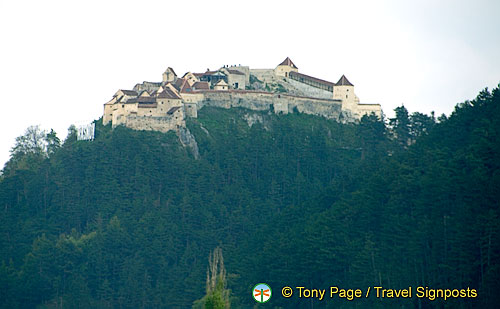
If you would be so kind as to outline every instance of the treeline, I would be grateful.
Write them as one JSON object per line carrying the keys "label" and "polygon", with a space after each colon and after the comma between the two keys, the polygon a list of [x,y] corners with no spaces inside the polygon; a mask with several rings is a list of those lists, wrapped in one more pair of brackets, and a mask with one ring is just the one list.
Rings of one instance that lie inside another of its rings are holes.
{"label": "treeline", "polygon": [[[228,110],[205,107],[187,124],[199,144],[200,159],[195,160],[188,149],[182,147],[174,133],[140,132],[121,127],[112,130],[97,121],[95,141],[77,141],[73,128],[62,143],[54,133],[31,128],[17,140],[0,179],[0,306],[5,308],[28,307],[153,307],[186,308],[204,296],[209,253],[217,247],[223,248],[231,307],[249,308],[255,304],[249,293],[256,283],[265,282],[273,286],[274,296],[268,305],[287,308],[304,306],[303,300],[281,298],[278,293],[284,285],[324,288],[334,285],[350,288],[427,286],[435,288],[474,288],[479,291],[476,299],[447,300],[446,304],[455,307],[492,307],[499,302],[500,252],[499,225],[500,165],[500,90],[482,91],[475,100],[459,104],[449,117],[410,113],[403,107],[397,107],[395,118],[383,122],[374,117],[364,117],[359,124],[344,124],[304,114],[276,115],[239,109]],[[442,307],[444,302],[413,298],[409,300],[380,300],[371,298],[363,301],[363,306],[375,307],[400,306]],[[324,301],[307,303],[316,307],[352,307],[354,303]],[[256,122],[249,126],[249,113]]]}

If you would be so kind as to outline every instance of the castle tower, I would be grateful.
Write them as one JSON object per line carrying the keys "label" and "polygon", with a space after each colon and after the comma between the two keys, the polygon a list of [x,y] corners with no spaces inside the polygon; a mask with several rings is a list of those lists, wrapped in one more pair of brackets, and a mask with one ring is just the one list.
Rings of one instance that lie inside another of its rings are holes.
{"label": "castle tower", "polygon": [[287,57],[284,61],[277,66],[275,70],[275,75],[278,76],[288,77],[290,71],[298,72],[298,67],[293,63],[289,57]]}
{"label": "castle tower", "polygon": [[164,84],[169,82],[174,83],[177,78],[177,76],[174,70],[170,67],[168,67],[164,73],[162,75]]}
{"label": "castle tower", "polygon": [[342,100],[342,111],[347,109],[353,111],[351,112],[356,112],[358,103],[360,102],[359,99],[354,92],[354,85],[343,75],[335,85],[334,84],[333,91],[333,99]]}

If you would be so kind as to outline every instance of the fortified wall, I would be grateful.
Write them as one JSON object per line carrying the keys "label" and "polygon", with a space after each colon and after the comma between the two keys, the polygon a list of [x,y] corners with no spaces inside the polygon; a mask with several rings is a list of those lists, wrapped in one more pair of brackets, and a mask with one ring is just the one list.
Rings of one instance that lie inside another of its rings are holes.
{"label": "fortified wall", "polygon": [[136,84],[132,90],[118,90],[110,101],[104,104],[103,125],[111,123],[113,127],[123,125],[136,130],[151,130],[165,132],[173,130],[180,134],[185,128],[185,117],[196,118],[199,110],[205,106],[211,106],[228,109],[238,107],[259,111],[271,111],[277,114],[286,114],[296,112],[319,116],[343,122],[353,122],[368,114],[374,114],[380,118],[382,113],[380,104],[362,104],[354,91],[354,86],[344,75],[335,83],[309,76],[298,72],[298,68],[288,57],[274,69],[251,69],[245,66],[225,66],[215,71],[208,70],[204,73],[187,72],[180,78],[170,66],[162,75],[162,82],[145,82]]}
{"label": "fortified wall", "polygon": [[274,69],[251,69],[250,72],[251,75],[255,76],[258,80],[263,81],[275,81],[276,79],[276,77]]}
{"label": "fortified wall", "polygon": [[285,80],[292,86],[308,96],[314,97],[316,98],[331,99],[333,96],[333,91],[329,91],[322,89],[317,88],[295,80],[288,78]]}
{"label": "fortified wall", "polygon": [[136,130],[159,131],[165,133],[172,130],[177,131],[181,127],[185,127],[185,119],[180,111],[172,115],[162,116],[161,117],[155,116],[138,116],[133,114],[126,116],[122,124],[127,127]]}
{"label": "fortified wall", "polygon": [[228,109],[235,107],[241,107],[253,110],[261,111],[272,110],[278,114],[284,114],[293,113],[294,111],[307,114],[320,116],[336,120],[340,120],[342,111],[341,100],[315,98],[311,97],[302,97],[284,94],[279,94],[266,92],[229,90],[230,91],[210,91],[203,94],[203,99],[196,105],[199,110],[205,105]]}

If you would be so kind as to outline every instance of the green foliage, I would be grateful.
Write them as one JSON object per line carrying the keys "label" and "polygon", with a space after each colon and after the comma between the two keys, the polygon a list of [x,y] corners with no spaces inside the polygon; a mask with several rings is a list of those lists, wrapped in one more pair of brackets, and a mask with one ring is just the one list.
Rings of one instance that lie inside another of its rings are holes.
{"label": "green foliage", "polygon": [[285,93],[289,91],[281,84],[279,83],[266,83],[264,89],[266,90],[264,91],[279,93]]}
{"label": "green foliage", "polygon": [[206,295],[201,299],[194,302],[193,308],[216,309],[223,309],[230,308],[230,292],[226,287],[226,271],[222,254],[222,249],[218,247],[209,255],[209,267],[207,272]]}
{"label": "green foliage", "polygon": [[47,133],[45,137],[47,153],[49,156],[53,154],[61,145],[60,139],[57,136],[56,132],[52,129],[51,130],[49,133]]}
{"label": "green foliage", "polygon": [[390,125],[395,138],[401,146],[406,147],[411,144],[410,133],[410,121],[407,109],[403,106],[398,107],[394,110],[396,115],[395,118],[391,118],[389,122]]}
{"label": "green foliage", "polygon": [[258,83],[262,83],[262,81],[261,81],[254,75],[250,74],[249,79],[250,84]]}
{"label": "green foliage", "polygon": [[[257,282],[265,282],[278,289],[283,285],[325,288],[331,285],[365,288],[376,285],[397,288],[420,285],[438,288],[473,288],[479,290],[479,298],[472,300],[457,299],[429,301],[424,299],[360,300],[359,307],[493,307],[499,302],[500,252],[499,198],[500,194],[500,90],[482,91],[476,99],[459,104],[449,117],[439,117],[437,124],[432,115],[410,114],[401,107],[388,128],[374,116],[366,116],[357,124],[343,124],[317,117],[296,113],[281,116],[239,109],[229,110],[205,107],[199,111],[199,119],[188,119],[188,126],[198,142],[200,159],[196,160],[179,142],[174,133],[142,132],[120,127],[113,129],[97,121],[95,141],[77,141],[71,133],[61,146],[53,133],[37,135],[44,145],[52,145],[50,151],[22,139],[17,141],[0,183],[0,307],[10,308],[27,307],[144,307],[187,308],[193,304],[216,308],[227,307],[231,290],[231,307],[251,308],[255,303],[250,296],[251,289]],[[209,290],[204,285],[207,266],[206,257],[216,246],[224,250],[224,264],[232,276],[214,270]],[[305,302],[273,296],[270,305],[283,308],[302,307]],[[353,303],[312,301],[309,305],[320,308],[329,306],[348,307]],[[250,126],[244,118],[249,113],[259,116],[260,121]]]}
{"label": "green foliage", "polygon": [[216,288],[207,295],[204,304],[203,308],[208,309],[221,309],[230,308],[227,303],[228,301],[228,295],[227,297],[224,289],[223,282],[220,278],[217,282]]}
{"label": "green foliage", "polygon": [[[399,106],[394,110],[397,117],[389,119],[389,123],[394,140],[401,146],[405,148],[414,143],[420,136],[427,135],[436,123],[436,120],[433,112],[430,116],[417,112],[415,112],[410,115],[404,106]],[[444,116],[443,121],[446,120],[446,116]]]}

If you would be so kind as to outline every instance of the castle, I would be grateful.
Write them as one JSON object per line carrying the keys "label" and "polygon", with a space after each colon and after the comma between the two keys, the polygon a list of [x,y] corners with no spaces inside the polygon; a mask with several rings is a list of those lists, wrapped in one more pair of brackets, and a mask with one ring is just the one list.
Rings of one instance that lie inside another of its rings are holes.
{"label": "castle", "polygon": [[343,75],[337,83],[330,82],[300,73],[297,66],[288,57],[274,69],[251,69],[247,66],[224,66],[218,70],[199,73],[187,72],[180,78],[170,66],[163,74],[161,82],[143,82],[134,86],[133,90],[118,90],[110,101],[104,104],[103,125],[111,123],[113,127],[120,125],[139,130],[153,130],[165,132],[185,127],[185,117],[197,117],[197,111],[206,105],[225,108],[242,107],[253,110],[269,110],[279,114],[298,112],[321,116],[344,122],[358,121],[363,115],[374,114],[380,118],[382,113],[380,104],[362,104],[354,92],[354,85]]}

